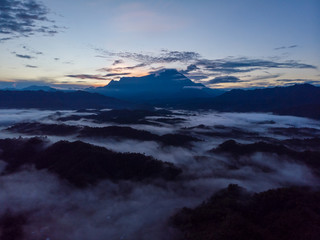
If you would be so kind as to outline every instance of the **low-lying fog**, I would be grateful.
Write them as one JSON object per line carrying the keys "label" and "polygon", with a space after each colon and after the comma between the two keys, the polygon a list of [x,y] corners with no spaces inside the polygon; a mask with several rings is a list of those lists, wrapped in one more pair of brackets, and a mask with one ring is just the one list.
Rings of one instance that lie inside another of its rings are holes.
{"label": "low-lying fog", "polygon": [[[128,180],[112,181],[104,178],[98,184],[83,188],[78,188],[46,169],[38,170],[33,166],[27,165],[21,167],[18,171],[6,172],[7,163],[0,158],[0,217],[9,214],[26,219],[21,225],[21,234],[13,239],[42,240],[77,240],[126,239],[130,240],[141,239],[150,240],[175,239],[179,233],[169,225],[170,217],[181,208],[196,206],[217,191],[227,186],[231,183],[235,183],[251,191],[258,192],[273,188],[296,185],[315,186],[319,184],[319,177],[310,164],[303,163],[303,159],[293,158],[294,154],[278,154],[277,152],[256,150],[249,153],[236,155],[226,152],[214,151],[224,142],[232,139],[239,143],[246,145],[261,141],[275,145],[282,145],[293,151],[302,152],[310,148],[301,144],[295,148],[294,141],[309,139],[318,139],[320,135],[320,121],[303,118],[259,113],[230,113],[174,111],[153,116],[149,114],[137,120],[120,121],[118,116],[105,120],[96,117],[102,112],[92,110],[83,112],[70,111],[0,110],[0,138],[30,138],[36,136],[46,136],[51,143],[61,140],[74,141],[79,140],[118,152],[136,152],[150,155],[159,160],[170,162],[183,171],[176,180],[170,181],[155,179],[140,182]],[[110,136],[83,135],[81,131],[84,127],[95,128],[113,126],[129,127],[141,131],[146,131],[152,135],[145,139],[140,137],[120,135]],[[27,123],[40,123],[51,128],[55,125],[70,125],[78,127],[69,134],[55,134],[35,125],[26,132],[13,127],[20,122]],[[185,143],[168,141],[163,135],[170,135],[174,139],[194,137]]]}

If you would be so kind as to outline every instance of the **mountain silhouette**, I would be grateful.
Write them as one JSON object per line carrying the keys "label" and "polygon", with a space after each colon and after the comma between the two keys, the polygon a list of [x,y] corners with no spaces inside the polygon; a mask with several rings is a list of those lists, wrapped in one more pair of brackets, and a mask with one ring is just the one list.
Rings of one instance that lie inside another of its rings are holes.
{"label": "mountain silhouette", "polygon": [[147,101],[153,103],[173,103],[185,99],[193,98],[214,97],[223,93],[223,91],[211,89],[206,87],[200,83],[195,83],[175,69],[166,69],[141,77],[124,77],[117,81],[111,81],[107,86],[87,89],[87,91],[100,93],[109,96],[129,100],[133,100],[141,102]]}
{"label": "mountain silhouette", "polygon": [[36,85],[32,85],[27,87],[21,89],[21,90],[26,91],[46,91],[51,92],[60,91],[57,89],[53,88],[49,86],[42,86]]}
{"label": "mountain silhouette", "polygon": [[320,88],[309,84],[296,84],[296,85],[285,87],[278,87],[249,90],[244,90],[236,89],[232,90],[214,98],[192,99],[180,103],[180,105],[176,105],[176,107],[193,109],[211,109],[228,112],[270,112],[282,115],[290,115],[320,119]]}
{"label": "mountain silhouette", "polygon": [[98,109],[105,108],[127,109],[136,108],[144,108],[145,106],[134,104],[124,101],[94,93],[82,91],[64,92],[60,91],[51,92],[45,91],[0,91],[0,108],[6,109],[11,108],[26,108],[49,109],[77,109],[94,108]]}

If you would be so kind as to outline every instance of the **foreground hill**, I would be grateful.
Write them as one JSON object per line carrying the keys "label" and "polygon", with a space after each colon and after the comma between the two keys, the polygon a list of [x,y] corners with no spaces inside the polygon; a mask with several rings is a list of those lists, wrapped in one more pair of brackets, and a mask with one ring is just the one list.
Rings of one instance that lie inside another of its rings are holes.
{"label": "foreground hill", "polygon": [[93,108],[97,109],[106,108],[135,108],[139,106],[129,103],[128,102],[109,97],[98,94],[81,91],[67,92],[58,91],[54,92],[42,91],[0,91],[0,108],[26,108],[49,109],[76,109]]}
{"label": "foreground hill", "polygon": [[319,202],[320,198],[320,192],[301,187],[281,188],[255,194],[251,194],[244,189],[236,185],[231,185],[226,189],[222,190],[211,197],[210,199],[194,209],[184,208],[172,218],[172,224],[182,231],[184,240],[251,240],[255,239],[266,240],[302,240],[306,239],[313,240],[319,239],[320,229],[320,216],[319,212],[320,208]]}
{"label": "foreground hill", "polygon": [[20,138],[18,139],[0,139],[0,145],[1,151],[0,155],[1,159],[7,163],[4,173],[9,174],[13,172],[18,171],[25,165],[33,165],[37,170],[45,169],[59,176],[75,186],[80,187],[85,187],[97,183],[102,180],[107,179],[115,181],[122,180],[143,181],[149,179],[157,179],[174,180],[181,172],[180,168],[175,167],[172,163],[164,162],[153,158],[153,157],[138,153],[120,153],[79,141],[74,142],[60,141],[48,146],[49,143],[40,138],[34,138],[26,139]]}

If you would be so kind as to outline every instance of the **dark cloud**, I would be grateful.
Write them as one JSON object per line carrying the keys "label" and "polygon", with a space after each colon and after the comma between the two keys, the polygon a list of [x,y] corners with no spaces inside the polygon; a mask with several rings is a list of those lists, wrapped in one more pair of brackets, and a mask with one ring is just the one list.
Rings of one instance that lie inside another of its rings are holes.
{"label": "dark cloud", "polygon": [[75,75],[66,75],[66,77],[74,78],[83,79],[87,79],[102,80],[107,80],[107,79],[100,75],[96,75],[84,74],[79,74]]}
{"label": "dark cloud", "polygon": [[26,37],[33,35],[37,33],[42,33],[46,35],[53,35],[57,33],[59,28],[58,26],[54,25],[52,20],[48,19],[49,9],[42,3],[35,0],[0,0],[0,33],[10,37],[3,38],[1,41],[23,36]]}
{"label": "dark cloud", "polygon": [[131,74],[132,73],[111,73],[104,75],[104,77],[108,77],[119,76],[123,76]]}
{"label": "dark cloud", "polygon": [[[299,62],[294,60],[282,61],[275,59],[270,60],[241,57],[240,58],[230,57],[222,59],[203,59],[199,53],[190,51],[176,51],[162,50],[159,54],[127,52],[113,52],[101,49],[94,49],[100,53],[100,57],[109,58],[116,57],[116,59],[110,67],[99,69],[99,71],[104,71],[112,73],[117,73],[126,72],[141,67],[145,67],[150,71],[155,67],[154,64],[164,64],[179,63],[186,66],[186,69],[182,69],[180,72],[186,75],[191,79],[198,80],[215,77],[221,75],[230,75],[240,73],[248,73],[259,70],[264,71],[271,69],[317,69],[316,66]],[[137,65],[125,67],[119,67],[115,66],[121,61],[124,62],[127,60],[134,61],[138,63]],[[271,75],[269,76],[262,76],[257,79],[251,79],[254,80],[274,78],[281,76]],[[294,48],[298,45],[292,45],[285,48]]]}
{"label": "dark cloud", "polygon": [[56,61],[60,60],[60,58],[54,58],[55,62]]}
{"label": "dark cloud", "polygon": [[19,58],[28,59],[32,59],[35,58],[29,55],[16,54],[15,52],[15,56]]}
{"label": "dark cloud", "polygon": [[194,64],[190,64],[192,65],[188,65],[186,70],[179,71],[183,74],[187,74],[191,72],[200,69]]}
{"label": "dark cloud", "polygon": [[137,68],[139,68],[147,66],[147,64],[143,63],[135,65],[134,66],[122,67],[113,67],[115,68],[109,67],[98,69],[98,71],[104,71],[112,73],[121,73],[122,71],[133,70]]}
{"label": "dark cloud", "polygon": [[208,84],[212,84],[227,83],[232,83],[241,81],[240,79],[234,76],[220,76],[206,82]]}
{"label": "dark cloud", "polygon": [[31,65],[25,65],[25,67],[30,68],[39,68],[37,66]]}
{"label": "dark cloud", "polygon": [[278,50],[287,49],[285,48],[287,47],[284,46],[280,47],[274,48],[274,50]]}
{"label": "dark cloud", "polygon": [[[98,75],[84,74],[80,74],[66,75],[66,77],[81,79],[85,79],[102,80],[112,80],[112,76],[113,77],[117,79],[120,77],[125,76],[131,74],[127,72],[123,72],[125,73],[109,73],[102,76],[103,75]],[[79,80],[78,82],[80,82]]]}
{"label": "dark cloud", "polygon": [[[224,73],[249,72],[252,71],[265,68],[305,68],[316,69],[316,67],[312,65],[302,63],[292,60],[281,62],[259,59],[253,59],[244,57],[240,58],[229,58],[212,60],[208,59],[203,59],[199,53],[190,51],[175,51],[163,50],[158,54],[135,53],[133,52],[113,52],[101,49],[94,49],[97,51],[104,57],[118,57],[122,59],[128,59],[133,60],[144,65],[141,66],[147,66],[158,63],[170,63],[179,62],[186,63],[190,62],[190,63],[185,71],[187,73],[191,71],[198,70],[200,66],[206,69],[206,70],[219,72]],[[293,48],[298,45],[292,45],[285,48]],[[120,60],[115,60],[114,65]]]}
{"label": "dark cloud", "polygon": [[240,58],[233,60],[223,60],[214,62],[215,66],[215,67],[220,68],[228,69],[229,68],[244,68],[253,67],[272,68],[317,68],[314,66],[306,64],[302,64],[295,61],[279,62],[270,61],[258,59]]}
{"label": "dark cloud", "polygon": [[225,59],[212,60],[204,59],[199,60],[194,64],[201,67],[208,71],[213,72],[217,72],[230,74],[235,73],[251,72],[257,70],[272,68],[284,68],[307,69],[316,69],[316,66],[311,65],[302,63],[292,60],[284,62],[279,62],[267,60],[258,59],[242,58],[229,58]]}
{"label": "dark cloud", "polygon": [[152,54],[148,54],[129,52],[112,52],[101,49],[94,49],[97,51],[101,54],[103,55],[99,57],[117,57],[127,59],[129,59],[149,65],[156,63],[165,63],[182,62],[186,62],[200,58],[200,54],[195,52],[189,51],[176,51],[162,50],[160,54],[156,55]]}
{"label": "dark cloud", "polygon": [[8,40],[11,40],[13,38],[7,37],[3,38],[0,38],[0,43]]}
{"label": "dark cloud", "polygon": [[298,45],[291,45],[289,46],[283,46],[275,48],[273,49],[276,50],[290,49],[298,47]]}
{"label": "dark cloud", "polygon": [[112,66],[116,65],[120,64],[124,62],[123,60],[119,59],[120,60],[115,60],[112,65],[114,65]]}

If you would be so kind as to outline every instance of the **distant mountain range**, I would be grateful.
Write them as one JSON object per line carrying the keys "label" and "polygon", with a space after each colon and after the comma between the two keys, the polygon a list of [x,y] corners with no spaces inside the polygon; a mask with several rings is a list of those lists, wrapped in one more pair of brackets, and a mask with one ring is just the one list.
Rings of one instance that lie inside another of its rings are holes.
{"label": "distant mountain range", "polygon": [[26,108],[49,109],[82,109],[93,108],[97,109],[108,108],[117,109],[122,108],[126,108],[130,109],[135,108],[145,108],[145,106],[140,105],[109,97],[98,94],[81,91],[66,92],[58,91],[44,91],[0,91],[0,108]]}
{"label": "distant mountain range", "polygon": [[181,103],[179,107],[193,109],[214,109],[219,111],[234,112],[270,112],[282,115],[290,115],[313,118],[320,119],[320,88],[309,84],[296,84],[296,85],[285,87],[277,87],[261,89],[247,90],[240,90],[238,89],[232,90],[214,98],[198,99],[193,99],[189,101]]}
{"label": "distant mountain range", "polygon": [[122,78],[118,81],[112,81],[107,85],[103,87],[92,88],[86,89],[87,91],[127,100],[133,100],[137,102],[146,102],[154,104],[170,104],[182,101],[187,99],[194,98],[214,97],[222,94],[225,91],[208,88],[200,83],[196,83],[174,69],[164,69],[164,70],[141,77],[126,77]]}
{"label": "distant mountain range", "polygon": [[5,91],[45,91],[50,92],[61,91],[55,88],[53,88],[49,86],[42,86],[36,85],[32,85],[24,88],[6,88],[0,89],[0,90]]}
{"label": "distant mountain range", "polygon": [[320,119],[320,88],[309,84],[302,84],[285,87],[278,87],[249,90],[241,90],[237,89],[226,92],[219,90],[207,88],[203,84],[195,83],[176,70],[172,69],[168,69],[142,77],[129,77],[121,78],[120,81],[111,81],[107,86],[94,88],[85,89],[89,92],[81,91],[62,91],[46,86],[33,86],[17,91],[12,90],[0,91],[0,108],[25,108],[58,109],[111,108],[115,109],[124,108],[131,108],[172,107],[176,108],[197,110],[202,109],[213,109],[218,111],[235,112],[271,112],[277,114],[290,115]]}
{"label": "distant mountain range", "polygon": [[47,86],[41,86],[34,85],[27,87],[20,90],[27,91],[41,91],[54,92],[59,91],[58,89]]}

